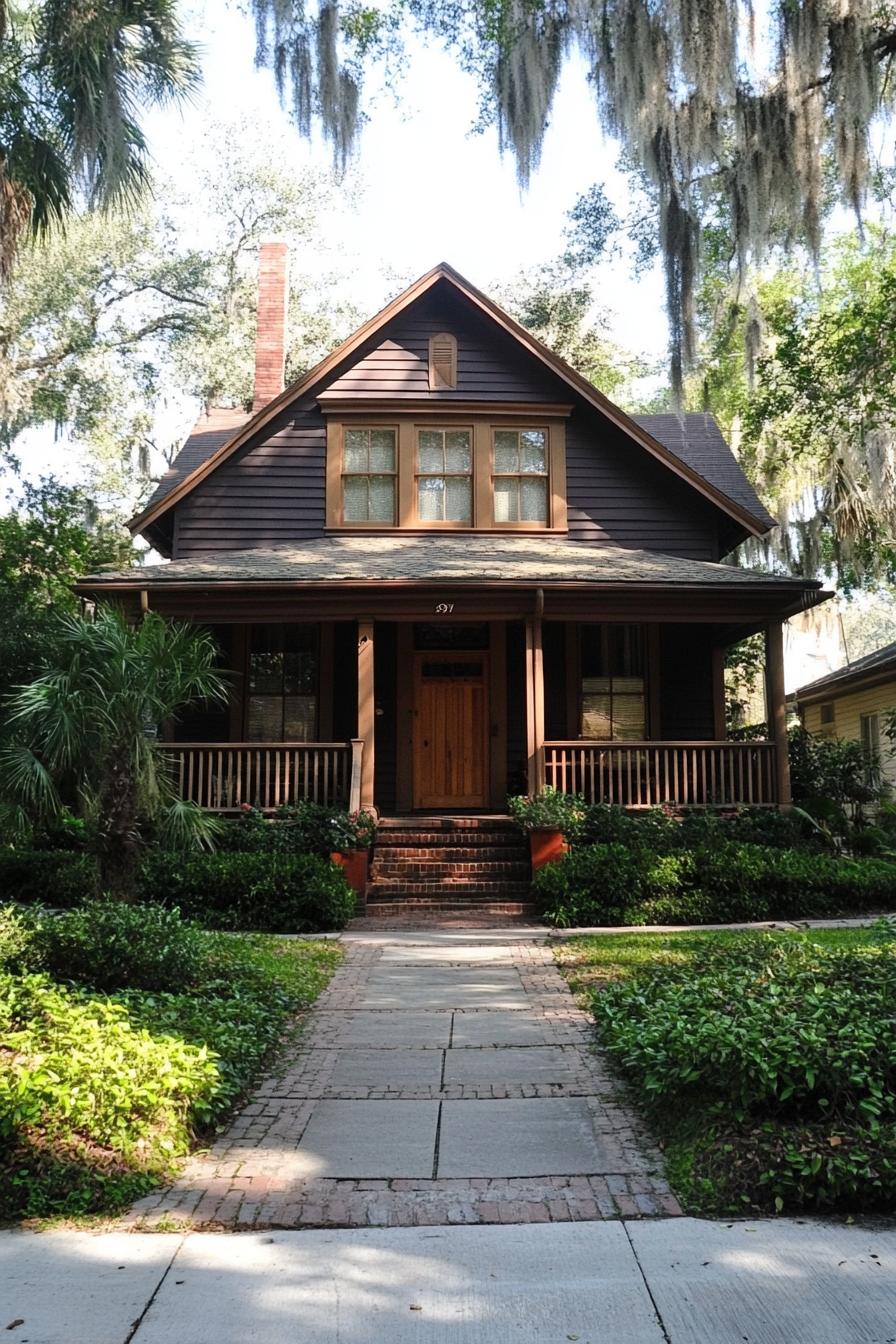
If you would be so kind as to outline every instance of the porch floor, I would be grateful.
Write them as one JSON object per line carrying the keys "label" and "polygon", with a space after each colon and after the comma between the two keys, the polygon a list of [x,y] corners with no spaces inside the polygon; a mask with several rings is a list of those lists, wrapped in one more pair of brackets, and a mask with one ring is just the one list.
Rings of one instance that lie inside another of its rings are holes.
{"label": "porch floor", "polygon": [[663,1177],[661,1156],[628,1109],[593,1046],[589,1023],[560,976],[543,936],[495,932],[448,940],[437,935],[350,937],[345,961],[314,1008],[306,1031],[207,1155],[191,1159],[177,1184],[139,1202],[129,1220],[144,1226],[177,1218],[189,1225],[238,1228],[541,1222],[677,1214],[680,1210]]}

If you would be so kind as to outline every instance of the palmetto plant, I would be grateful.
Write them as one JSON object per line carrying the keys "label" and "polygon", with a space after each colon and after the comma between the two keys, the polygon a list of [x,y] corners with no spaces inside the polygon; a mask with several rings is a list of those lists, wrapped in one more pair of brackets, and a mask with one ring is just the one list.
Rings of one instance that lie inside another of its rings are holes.
{"label": "palmetto plant", "polygon": [[131,202],[148,186],[147,149],[138,118],[147,105],[186,96],[199,80],[196,49],[182,37],[177,0],[0,0],[0,275],[8,273],[19,242],[28,229],[38,233],[63,220],[76,205],[101,206]]}
{"label": "palmetto plant", "polygon": [[226,679],[215,669],[216,647],[208,634],[149,613],[137,627],[130,627],[122,614],[112,608],[100,608],[94,621],[74,616],[61,617],[56,665],[11,697],[8,708],[9,739],[0,754],[0,774],[8,801],[26,816],[48,819],[59,813],[65,798],[94,823],[100,889],[127,900],[134,896],[140,852],[151,830],[168,848],[211,843],[219,824],[216,819],[177,798],[156,733],[158,726],[196,702],[227,700]]}

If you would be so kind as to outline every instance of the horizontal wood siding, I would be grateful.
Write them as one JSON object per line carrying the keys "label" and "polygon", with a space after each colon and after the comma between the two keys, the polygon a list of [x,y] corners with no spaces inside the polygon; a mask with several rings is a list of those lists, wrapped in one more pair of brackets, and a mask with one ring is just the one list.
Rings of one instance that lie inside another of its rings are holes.
{"label": "horizontal wood siding", "polygon": [[581,409],[575,411],[567,424],[566,444],[568,519],[569,536],[571,540],[649,550],[700,560],[717,560],[720,553],[715,510],[669,472],[598,415]]}
{"label": "horizontal wood siding", "polygon": [[[832,737],[861,742],[861,717],[876,713],[881,716],[881,731],[884,727],[883,716],[889,711],[896,709],[896,682],[889,682],[878,686],[830,697],[834,707],[834,722],[832,727],[827,726],[822,730],[820,702],[803,707],[803,719],[806,729],[813,733],[825,732]],[[879,747],[881,767],[884,775],[892,784],[896,784],[896,761],[890,741],[882,735]]]}
{"label": "horizontal wood siding", "polygon": [[713,690],[711,632],[703,625],[668,625],[660,628],[660,678],[659,682],[660,726],[657,736],[665,741],[711,741],[715,736]]}
{"label": "horizontal wood siding", "polygon": [[215,551],[249,549],[321,537],[324,531],[326,430],[324,418],[312,401],[283,412],[269,427],[209,476],[175,508],[174,560]]}
{"label": "horizontal wood siding", "polygon": [[[390,399],[403,395],[444,400],[570,401],[570,388],[546,372],[539,362],[519,350],[510,340],[448,299],[427,298],[378,334],[376,342],[349,368],[331,381],[320,395],[322,404],[333,398]],[[457,388],[429,390],[429,337],[445,330],[457,338]]]}

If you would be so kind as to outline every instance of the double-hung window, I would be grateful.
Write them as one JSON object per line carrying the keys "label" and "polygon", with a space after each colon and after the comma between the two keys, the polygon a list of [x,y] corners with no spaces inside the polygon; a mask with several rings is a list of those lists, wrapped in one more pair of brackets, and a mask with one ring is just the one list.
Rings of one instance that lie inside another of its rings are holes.
{"label": "double-hung window", "polygon": [[621,624],[617,625],[581,625],[581,736],[587,739],[608,740],[645,740],[647,732],[644,633],[640,625]]}
{"label": "double-hung window", "polygon": [[473,464],[472,435],[469,429],[420,428],[417,432],[416,490],[417,518],[420,523],[453,523],[470,526],[473,518]]}
{"label": "double-hung window", "polygon": [[248,683],[246,736],[248,741],[314,741],[316,733],[318,680],[318,631],[315,625],[252,625],[248,655]]}
{"label": "double-hung window", "polygon": [[493,495],[495,524],[529,523],[546,524],[548,520],[548,435],[544,428],[503,429],[494,430],[493,451]]}
{"label": "double-hung window", "polygon": [[345,428],[344,435],[342,486],[342,516],[345,523],[376,523],[392,525],[396,524],[397,448],[395,428]]}

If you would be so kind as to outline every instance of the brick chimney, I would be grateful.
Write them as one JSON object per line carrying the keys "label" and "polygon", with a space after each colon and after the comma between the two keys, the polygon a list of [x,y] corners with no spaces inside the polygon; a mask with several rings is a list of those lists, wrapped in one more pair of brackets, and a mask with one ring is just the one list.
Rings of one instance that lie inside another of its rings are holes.
{"label": "brick chimney", "polygon": [[252,410],[258,411],[284,390],[289,249],[286,242],[271,239],[260,244],[259,253],[257,323],[254,392]]}

